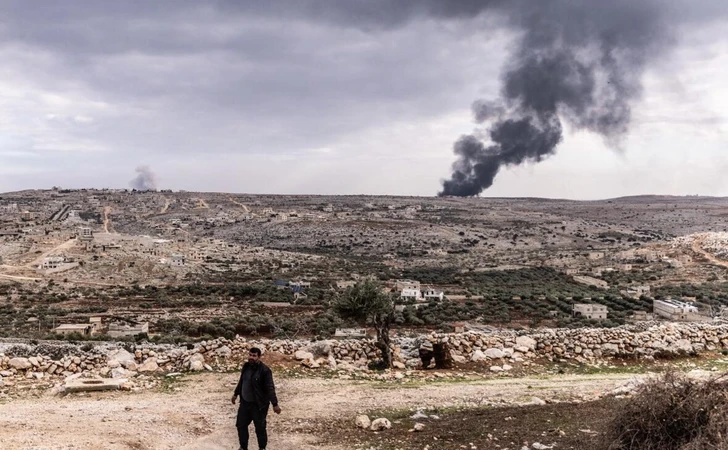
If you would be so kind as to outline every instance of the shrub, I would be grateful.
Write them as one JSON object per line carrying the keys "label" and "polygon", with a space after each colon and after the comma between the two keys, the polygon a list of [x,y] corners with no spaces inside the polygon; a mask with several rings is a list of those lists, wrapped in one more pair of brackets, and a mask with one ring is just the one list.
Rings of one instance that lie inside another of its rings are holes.
{"label": "shrub", "polygon": [[728,378],[725,374],[703,382],[692,380],[674,372],[668,372],[659,378],[651,380],[639,388],[633,397],[626,402],[608,426],[605,436],[606,441],[604,447],[613,450],[639,449],[644,450],[689,450],[725,448],[725,432],[728,428]]}

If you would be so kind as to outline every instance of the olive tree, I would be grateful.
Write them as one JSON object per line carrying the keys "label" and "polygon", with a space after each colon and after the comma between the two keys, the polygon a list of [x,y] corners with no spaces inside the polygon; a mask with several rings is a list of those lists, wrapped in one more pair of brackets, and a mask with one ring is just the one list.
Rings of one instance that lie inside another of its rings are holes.
{"label": "olive tree", "polygon": [[381,351],[383,364],[391,369],[393,360],[389,332],[394,316],[394,305],[392,297],[383,291],[378,283],[367,280],[357,283],[348,289],[333,302],[333,309],[343,318],[348,318],[370,324],[375,328],[377,335],[375,346]]}

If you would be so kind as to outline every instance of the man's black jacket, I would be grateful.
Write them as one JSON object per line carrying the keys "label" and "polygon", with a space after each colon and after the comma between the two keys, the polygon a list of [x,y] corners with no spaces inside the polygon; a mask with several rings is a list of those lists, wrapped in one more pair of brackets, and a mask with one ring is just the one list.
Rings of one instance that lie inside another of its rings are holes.
{"label": "man's black jacket", "polygon": [[274,407],[278,405],[278,403],[271,369],[261,362],[254,364],[247,361],[242,368],[240,378],[236,388],[235,387],[234,395],[241,397],[242,404],[242,391],[243,375],[247,369],[253,371],[251,379],[252,386],[255,397],[255,401],[260,409],[265,409],[270,402]]}

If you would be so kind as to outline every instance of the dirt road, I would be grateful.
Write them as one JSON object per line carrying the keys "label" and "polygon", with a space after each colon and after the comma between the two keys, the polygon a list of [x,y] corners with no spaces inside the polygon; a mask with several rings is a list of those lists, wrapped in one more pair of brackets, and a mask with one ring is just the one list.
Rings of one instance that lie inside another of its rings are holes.
{"label": "dirt road", "polygon": [[[59,398],[46,396],[13,401],[0,405],[0,441],[3,449],[180,449],[238,449],[234,424],[236,409],[229,401],[238,374],[205,374],[187,375],[164,391],[97,393]],[[310,421],[331,418],[351,417],[352,423],[356,414],[375,409],[400,408],[420,408],[462,405],[478,405],[485,401],[526,402],[534,395],[542,399],[564,400],[589,398],[625,383],[635,375],[612,374],[447,382],[413,386],[356,381],[286,378],[277,380],[279,399],[284,412],[280,415],[269,414],[270,447],[279,450],[347,450],[340,447],[316,445],[317,438],[300,430]],[[253,434],[250,448],[256,448]],[[337,434],[343,430],[330,430]]]}
{"label": "dirt road", "polygon": [[704,240],[704,236],[695,239],[693,242],[691,247],[694,252],[699,254],[706,258],[712,264],[728,268],[728,262],[719,259],[713,255],[709,252],[703,249],[702,246]]}

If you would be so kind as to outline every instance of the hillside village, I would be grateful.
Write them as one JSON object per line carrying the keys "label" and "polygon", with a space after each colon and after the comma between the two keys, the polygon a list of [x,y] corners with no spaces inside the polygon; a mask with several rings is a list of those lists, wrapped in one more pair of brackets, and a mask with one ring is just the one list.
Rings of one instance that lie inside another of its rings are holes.
{"label": "hillside village", "polygon": [[[268,196],[160,191],[100,190],[54,190],[7,193],[0,196],[0,303],[17,311],[19,298],[36,298],[46,305],[26,304],[24,324],[5,322],[0,330],[4,335],[89,334],[131,335],[140,333],[163,334],[172,319],[204,324],[251,312],[283,322],[290,311],[302,311],[311,320],[300,332],[329,334],[346,325],[335,321],[321,325],[328,301],[363,278],[377,280],[396,296],[401,326],[461,329],[492,324],[509,327],[542,325],[603,326],[646,320],[712,321],[720,318],[728,301],[722,286],[726,280],[728,237],[722,224],[728,201],[709,198],[637,197],[595,202],[547,200],[371,197]],[[211,293],[193,306],[185,298],[202,285]],[[284,325],[248,326],[260,333],[282,332]],[[185,333],[198,333],[190,325]]]}

